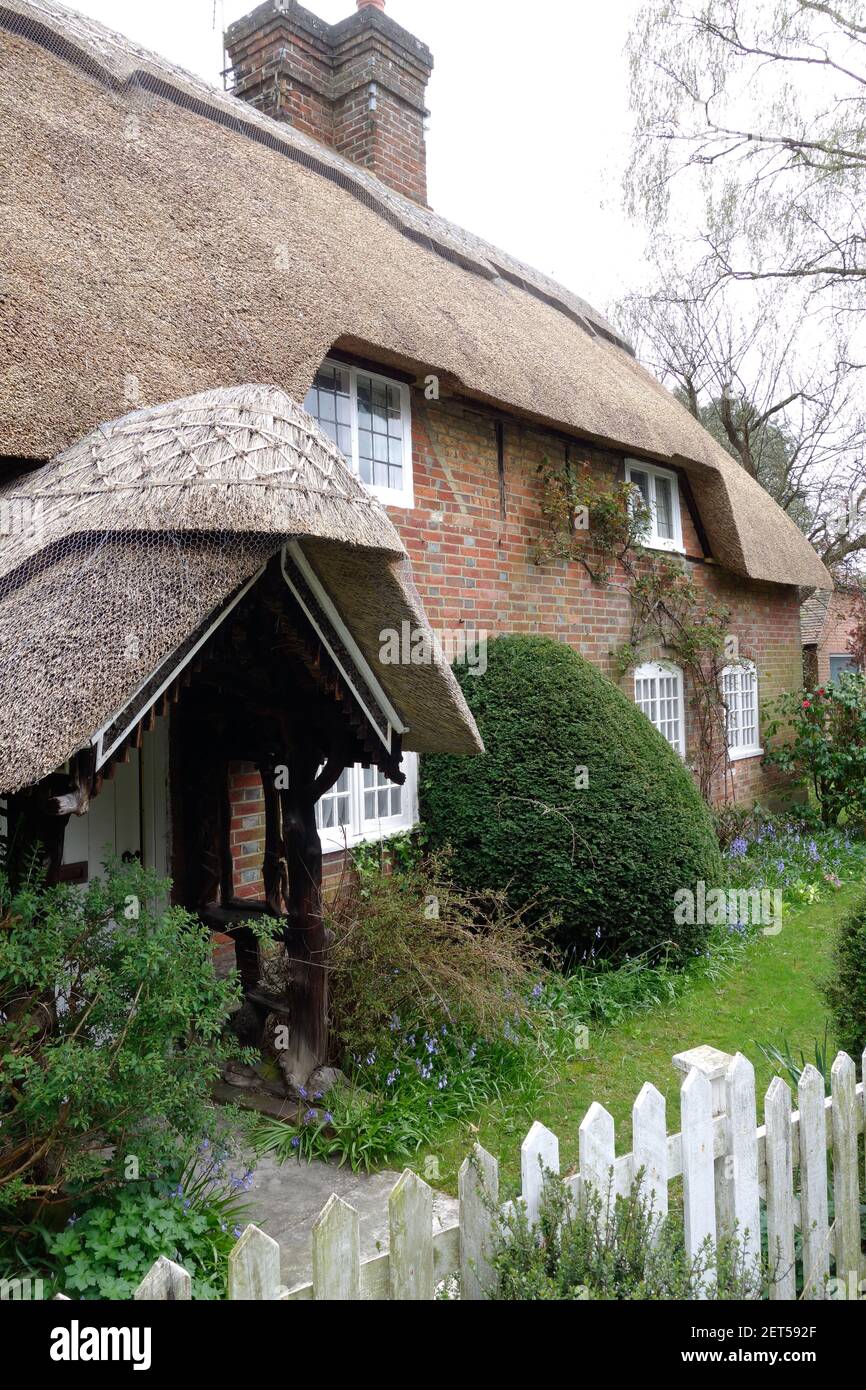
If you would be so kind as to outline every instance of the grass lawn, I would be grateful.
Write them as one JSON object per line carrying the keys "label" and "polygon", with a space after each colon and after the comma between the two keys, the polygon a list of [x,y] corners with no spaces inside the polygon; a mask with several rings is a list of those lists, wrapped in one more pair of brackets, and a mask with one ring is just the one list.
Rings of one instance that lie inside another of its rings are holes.
{"label": "grass lawn", "polygon": [[717,982],[698,981],[674,1004],[637,1014],[627,1024],[593,1034],[586,1054],[560,1067],[531,1113],[505,1100],[487,1106],[476,1127],[456,1123],[429,1154],[438,1161],[439,1176],[434,1185],[456,1193],[458,1168],[476,1138],[499,1159],[504,1197],[519,1189],[520,1144],[533,1120],[537,1119],[558,1135],[563,1172],[577,1165],[579,1125],[592,1101],[598,1101],[612,1113],[616,1124],[617,1152],[629,1152],[632,1104],[644,1082],[650,1081],[667,1097],[669,1133],[679,1129],[679,1077],[671,1065],[672,1054],[705,1043],[729,1052],[743,1051],[755,1065],[760,1098],[775,1073],[756,1044],[789,1041],[795,1056],[801,1047],[810,1059],[815,1039],[823,1037],[827,1014],[818,986],[825,974],[836,924],[863,891],[860,883],[847,885],[830,899],[795,911],[786,907],[783,929],[777,937],[761,937],[750,943],[728,977]]}

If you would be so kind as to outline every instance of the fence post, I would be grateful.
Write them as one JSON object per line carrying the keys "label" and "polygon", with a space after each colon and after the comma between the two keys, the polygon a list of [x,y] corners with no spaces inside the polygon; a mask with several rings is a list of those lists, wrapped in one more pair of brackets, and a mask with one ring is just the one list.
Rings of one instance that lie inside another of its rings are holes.
{"label": "fence post", "polygon": [[133,1301],[182,1301],[191,1300],[191,1277],[181,1266],[164,1256],[160,1256],[147,1273],[133,1294]]}
{"label": "fence post", "polygon": [[[705,1074],[693,1068],[681,1087],[681,1128],[684,1217],[686,1253],[690,1260],[709,1253],[705,1247],[716,1245],[716,1228],[713,1183],[713,1134],[711,1085]],[[705,1280],[697,1296],[711,1299],[715,1278],[714,1269],[708,1266]]]}
{"label": "fence post", "polygon": [[559,1174],[559,1139],[547,1128],[536,1121],[532,1126],[521,1146],[521,1162],[522,1196],[526,1206],[527,1216],[531,1225],[536,1225],[539,1219],[546,1171]]}
{"label": "fence post", "polygon": [[[734,1059],[731,1055],[708,1045],[703,1045],[674,1055],[672,1059],[674,1068],[685,1078],[695,1069],[710,1082],[712,1113],[713,1119],[727,1115],[727,1100],[726,1077],[730,1065]],[[716,1225],[719,1234],[731,1232],[734,1225],[734,1197],[732,1179],[732,1166],[728,1160],[731,1150],[730,1124],[728,1120],[725,1127],[726,1136],[724,1153],[715,1160],[714,1178]]]}
{"label": "fence post", "polygon": [[800,1078],[798,1088],[800,1195],[800,1221],[803,1249],[803,1299],[820,1300],[825,1299],[831,1249],[828,1206],[825,1079],[812,1064],[806,1064]]}
{"label": "fence post", "polygon": [[427,1184],[410,1170],[406,1168],[391,1193],[389,1200],[389,1227],[390,1231],[389,1264],[390,1290],[392,1300],[407,1301],[433,1300],[434,1295],[432,1223],[433,1219],[433,1191]]}
{"label": "fence post", "polygon": [[254,1224],[248,1224],[230,1253],[228,1261],[228,1298],[232,1301],[269,1301],[277,1298],[280,1288],[280,1247],[276,1241]]}
{"label": "fence post", "polygon": [[312,1254],[314,1299],[324,1301],[360,1301],[360,1229],[358,1212],[333,1193],[312,1227]]}
{"label": "fence post", "polygon": [[668,1214],[668,1153],[665,1097],[650,1083],[645,1083],[634,1104],[632,1126],[635,1175],[643,1169],[641,1196],[652,1203],[652,1220],[657,1233]]}
{"label": "fence post", "polygon": [[836,1277],[845,1281],[847,1290],[857,1290],[861,1275],[859,1187],[858,1160],[856,1074],[854,1062],[846,1053],[839,1051],[831,1069],[834,1216]]}
{"label": "fence post", "polygon": [[461,1301],[479,1301],[494,1292],[495,1274],[491,1264],[496,1240],[496,1214],[499,1204],[499,1183],[498,1162],[476,1142],[472,1155],[463,1161],[458,1177],[461,1296]]}
{"label": "fence post", "polygon": [[726,1151],[724,1159],[730,1189],[723,1194],[726,1206],[725,1215],[731,1222],[720,1229],[729,1233],[735,1226],[750,1268],[758,1265],[761,1255],[760,1190],[759,1184],[755,1074],[753,1064],[742,1054],[738,1052],[730,1064],[725,1078],[726,1094]]}

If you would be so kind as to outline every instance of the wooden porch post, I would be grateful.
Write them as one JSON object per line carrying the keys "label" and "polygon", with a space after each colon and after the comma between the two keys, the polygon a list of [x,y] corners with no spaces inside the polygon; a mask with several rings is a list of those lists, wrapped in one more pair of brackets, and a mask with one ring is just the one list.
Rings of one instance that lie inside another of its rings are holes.
{"label": "wooden porch post", "polygon": [[313,1071],[328,1061],[326,932],[322,915],[322,853],[315,813],[316,801],[337,780],[343,765],[329,763],[317,777],[321,756],[316,750],[295,751],[288,760],[289,788],[280,792],[284,849],[288,870],[287,917],[284,940],[291,967],[289,1046],[279,1059],[287,1084],[296,1088],[306,1083]]}

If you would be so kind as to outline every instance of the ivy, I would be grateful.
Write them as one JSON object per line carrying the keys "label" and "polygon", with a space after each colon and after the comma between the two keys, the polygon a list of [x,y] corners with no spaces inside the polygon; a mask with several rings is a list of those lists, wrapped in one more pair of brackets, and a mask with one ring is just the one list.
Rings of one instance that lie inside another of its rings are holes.
{"label": "ivy", "polygon": [[591,472],[590,463],[555,465],[546,457],[538,470],[542,488],[542,514],[546,528],[545,540],[534,548],[535,563],[542,564],[559,558],[580,562],[594,584],[605,587],[617,573],[624,574],[632,608],[630,637],[612,654],[619,677],[640,663],[648,646],[660,647],[670,660],[680,666],[689,684],[697,731],[694,768],[703,797],[709,801],[716,776],[728,767],[725,731],[726,708],[721,687],[722,670],[736,661],[729,650],[730,609],[693,582],[679,557],[652,552],[645,545],[651,515],[640,494],[628,481],[607,486]]}

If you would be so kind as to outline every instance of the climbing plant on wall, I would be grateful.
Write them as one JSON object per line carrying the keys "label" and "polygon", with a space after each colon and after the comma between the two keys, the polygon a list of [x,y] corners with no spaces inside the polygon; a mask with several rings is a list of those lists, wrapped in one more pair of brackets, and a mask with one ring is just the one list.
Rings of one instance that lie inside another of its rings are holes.
{"label": "climbing plant on wall", "polygon": [[544,459],[538,470],[542,489],[543,539],[535,546],[534,559],[540,565],[557,559],[574,560],[582,566],[594,584],[605,586],[620,575],[631,600],[632,616],[630,638],[612,653],[620,676],[641,662],[648,647],[655,647],[683,670],[695,719],[693,766],[703,796],[708,800],[719,775],[724,775],[726,796],[728,788],[725,724],[726,712],[721,679],[723,669],[737,660],[729,635],[730,609],[693,581],[680,557],[651,551],[645,544],[651,515],[639,492],[628,482],[601,481],[586,462],[575,465],[567,455],[564,464]]}

